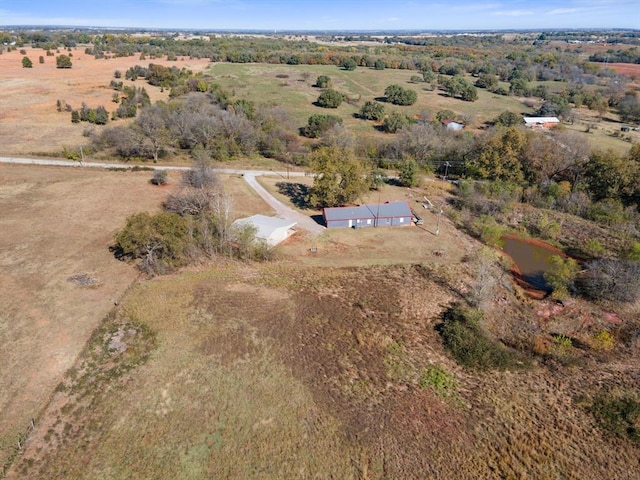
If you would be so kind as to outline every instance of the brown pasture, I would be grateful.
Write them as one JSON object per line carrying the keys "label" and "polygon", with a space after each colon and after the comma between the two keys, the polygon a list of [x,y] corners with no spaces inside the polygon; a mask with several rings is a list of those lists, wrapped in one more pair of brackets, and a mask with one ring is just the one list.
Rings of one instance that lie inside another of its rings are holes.
{"label": "brown pasture", "polygon": [[[127,69],[136,65],[147,66],[151,63],[190,69],[195,72],[201,71],[210,63],[208,59],[198,59],[180,58],[176,61],[166,61],[166,59],[140,60],[138,56],[97,59],[84,53],[84,47],[78,47],[69,52],[61,50],[60,54],[72,54],[71,60],[73,65],[71,69],[57,69],[55,57],[46,55],[43,49],[25,48],[26,55],[33,62],[33,68],[22,68],[22,54],[17,50],[0,54],[0,155],[42,155],[59,154],[64,147],[74,148],[86,142],[82,132],[90,125],[86,123],[72,124],[69,112],[58,112],[56,102],[61,99],[74,108],[80,108],[84,101],[91,109],[102,105],[111,113],[117,106],[112,100],[114,91],[109,86],[116,70],[121,70],[123,83],[145,88],[154,102],[168,97],[168,91],[161,92],[161,88],[151,86],[142,80],[135,82],[124,80],[124,74]],[[45,59],[43,64],[38,63],[40,55]]]}
{"label": "brown pasture", "polygon": [[46,404],[52,392],[66,370],[72,366],[91,333],[119,299],[139,273],[132,265],[117,261],[109,250],[115,231],[122,226],[126,217],[135,211],[156,211],[172,186],[156,187],[149,183],[150,172],[116,172],[91,169],[0,165],[0,305],[0,453],[0,467],[17,446],[18,437]]}

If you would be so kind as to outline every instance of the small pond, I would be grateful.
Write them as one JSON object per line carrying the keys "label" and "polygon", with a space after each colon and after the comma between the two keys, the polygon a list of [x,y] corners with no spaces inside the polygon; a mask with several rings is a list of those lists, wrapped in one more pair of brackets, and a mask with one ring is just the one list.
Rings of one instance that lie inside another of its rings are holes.
{"label": "small pond", "polygon": [[562,254],[559,250],[552,246],[542,242],[510,236],[505,236],[503,239],[503,250],[513,259],[522,280],[534,288],[539,290],[550,291],[550,287],[544,278],[544,273],[550,269],[552,256]]}

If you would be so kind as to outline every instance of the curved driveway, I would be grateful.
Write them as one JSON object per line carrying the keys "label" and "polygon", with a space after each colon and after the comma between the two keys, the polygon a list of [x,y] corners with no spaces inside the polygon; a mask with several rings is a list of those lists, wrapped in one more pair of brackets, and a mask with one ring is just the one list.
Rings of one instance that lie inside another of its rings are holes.
{"label": "curved driveway", "polygon": [[[316,223],[311,217],[302,214],[284,204],[274,197],[263,187],[259,184],[256,178],[258,176],[275,175],[283,177],[301,177],[307,175],[303,172],[283,172],[264,170],[248,170],[221,168],[214,171],[224,174],[240,174],[262,199],[275,210],[278,216],[290,221],[296,222],[298,227],[303,229],[314,235],[320,235],[326,228]],[[81,162],[77,161],[0,157],[0,163],[48,166],[81,167],[88,167],[108,169],[117,168],[126,168],[130,166],[116,163],[92,162]],[[162,166],[151,165],[154,170],[168,170],[183,171],[188,170],[192,167]]]}

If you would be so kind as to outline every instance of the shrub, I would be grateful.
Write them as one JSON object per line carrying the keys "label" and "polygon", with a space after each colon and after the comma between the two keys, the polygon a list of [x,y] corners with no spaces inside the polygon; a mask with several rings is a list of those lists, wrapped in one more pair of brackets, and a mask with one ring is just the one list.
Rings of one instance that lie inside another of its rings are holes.
{"label": "shrub", "polygon": [[604,258],[588,262],[584,271],[578,280],[578,285],[581,292],[588,297],[595,300],[629,303],[635,302],[640,296],[640,263],[636,261],[613,258]]}
{"label": "shrub", "polygon": [[618,398],[613,397],[608,394],[597,395],[587,409],[593,415],[604,430],[619,437],[627,438],[637,445],[640,445],[640,402],[636,399],[629,396],[622,396]]}
{"label": "shrub", "polygon": [[315,86],[319,88],[329,88],[331,85],[331,78],[326,75],[321,75],[317,77]]}
{"label": "shrub", "polygon": [[390,116],[385,117],[382,128],[385,132],[390,133],[395,133],[402,128],[411,124],[413,120],[405,115],[401,114],[398,112],[393,112]]}
{"label": "shrub", "polygon": [[340,117],[332,115],[314,114],[309,117],[307,126],[303,127],[301,130],[301,134],[309,138],[318,138],[324,133],[337,125],[341,125],[343,121]]}
{"label": "shrub", "polygon": [[468,368],[477,370],[504,369],[521,367],[524,363],[518,355],[499,342],[488,337],[478,323],[484,315],[480,310],[464,306],[460,304],[454,304],[446,310],[443,316],[444,321],[440,332],[445,347],[451,353],[458,363]]}
{"label": "shrub", "polygon": [[367,101],[361,108],[359,114],[360,118],[367,120],[381,121],[384,117],[384,106],[376,101]]}
{"label": "shrub", "polygon": [[164,185],[167,183],[168,175],[168,171],[163,169],[161,170],[155,170],[151,179],[150,182],[155,185]]}
{"label": "shrub", "polygon": [[126,226],[115,235],[116,250],[121,257],[129,257],[142,260],[141,269],[150,275],[164,272],[169,268],[183,265],[187,262],[186,251],[188,232],[187,223],[185,219],[176,214],[163,212],[154,215],[144,212],[128,217]]}
{"label": "shrub", "polygon": [[474,224],[474,227],[481,240],[486,244],[492,246],[501,246],[506,229],[502,226],[498,224],[496,220],[490,215],[483,215],[478,218]]}
{"label": "shrub", "polygon": [[455,395],[455,391],[457,387],[457,384],[453,375],[439,366],[429,366],[426,370],[420,377],[418,383],[421,388],[429,388],[434,391],[435,394],[442,397],[449,397]]}
{"label": "shrub", "polygon": [[579,269],[577,261],[571,258],[567,258],[557,255],[555,255],[550,258],[551,265],[550,269],[543,274],[546,281],[552,289],[552,295],[554,298],[563,299],[568,297],[571,291]]}
{"label": "shrub", "polygon": [[348,71],[352,71],[356,69],[357,67],[357,62],[352,58],[347,58],[341,62],[341,68]]}
{"label": "shrub", "polygon": [[593,335],[592,340],[592,345],[595,350],[602,351],[607,351],[612,349],[615,343],[615,340],[613,336],[609,331],[605,330],[601,330]]}
{"label": "shrub", "polygon": [[318,97],[317,102],[318,106],[325,108],[336,108],[340,106],[344,99],[342,94],[332,89],[327,89]]}
{"label": "shrub", "polygon": [[398,105],[404,106],[413,105],[417,100],[417,94],[414,90],[406,89],[397,84],[393,84],[388,86],[385,90],[385,96],[388,102]]}

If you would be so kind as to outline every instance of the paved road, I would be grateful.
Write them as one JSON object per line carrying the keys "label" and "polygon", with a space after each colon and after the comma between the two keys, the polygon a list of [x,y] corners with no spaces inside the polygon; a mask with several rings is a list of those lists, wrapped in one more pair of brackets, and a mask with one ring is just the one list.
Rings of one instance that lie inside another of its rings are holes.
{"label": "paved road", "polygon": [[[308,216],[302,214],[285,205],[274,197],[257,182],[256,177],[274,175],[285,178],[306,176],[306,172],[288,172],[265,170],[249,170],[222,168],[214,170],[219,173],[243,175],[246,182],[276,211],[278,216],[297,223],[298,227],[306,230],[313,235],[321,234],[325,229]],[[57,160],[22,158],[0,157],[0,163],[48,166],[103,168],[103,169],[126,168],[131,167],[125,164],[97,162],[83,162],[64,160]],[[185,171],[192,167],[167,166],[149,165],[155,170],[164,170]]]}
{"label": "paved road", "polygon": [[288,220],[297,222],[297,226],[306,230],[313,235],[318,235],[325,231],[325,227],[318,224],[311,217],[302,214],[285,205],[270,194],[263,186],[259,184],[254,174],[246,172],[243,175],[246,182],[276,211],[278,216]]}

